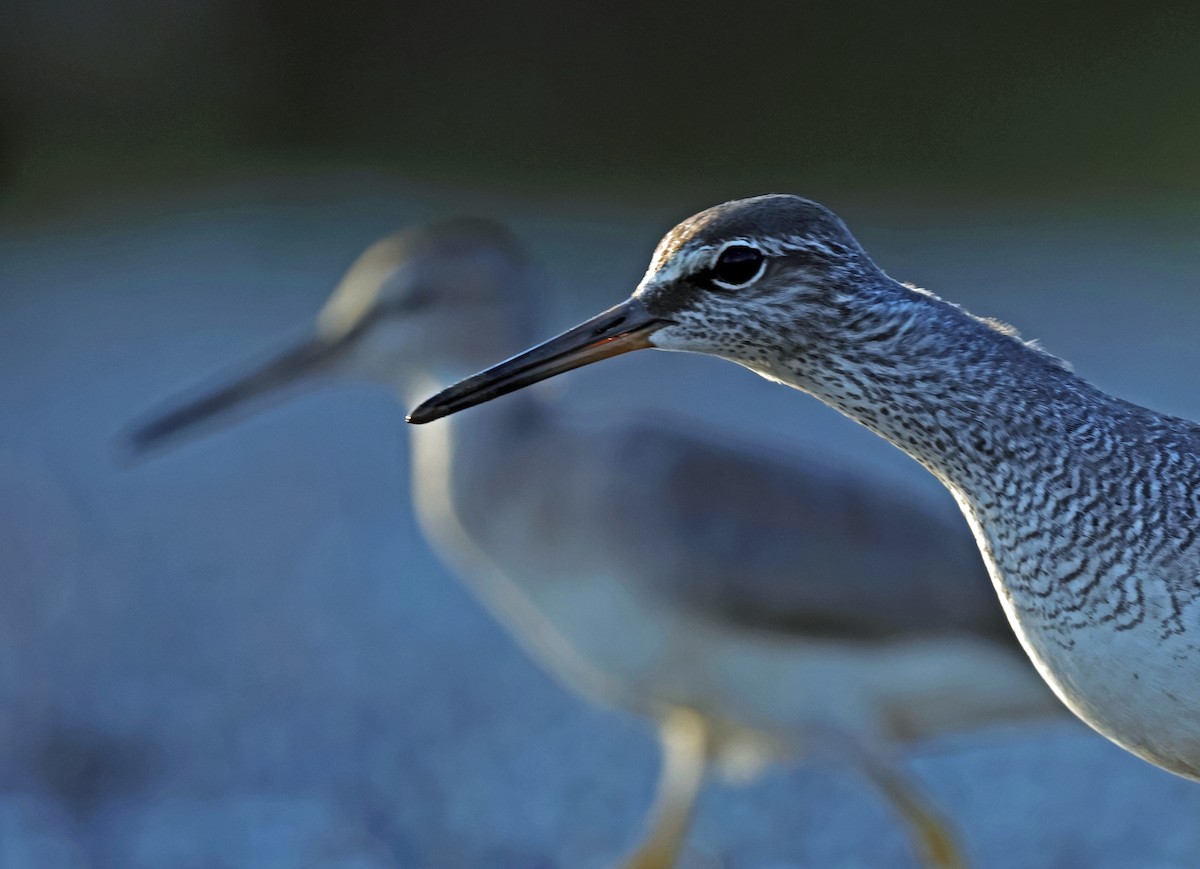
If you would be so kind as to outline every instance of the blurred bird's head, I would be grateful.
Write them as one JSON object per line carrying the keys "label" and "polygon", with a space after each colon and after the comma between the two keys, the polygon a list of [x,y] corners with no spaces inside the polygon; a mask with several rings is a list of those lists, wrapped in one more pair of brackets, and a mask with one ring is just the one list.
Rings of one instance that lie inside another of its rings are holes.
{"label": "blurred bird's head", "polygon": [[499,355],[510,353],[523,338],[533,295],[534,270],[521,245],[505,228],[485,220],[461,219],[409,228],[376,242],[355,261],[316,318],[315,327],[295,345],[245,373],[136,427],[124,440],[128,451],[135,456],[197,430],[254,410],[303,386],[331,379],[379,382],[401,393],[432,383],[443,385]]}
{"label": "blurred bird's head", "polygon": [[501,225],[478,219],[460,219],[402,230],[375,243],[355,261],[317,317],[314,341],[329,350],[330,368],[340,374],[404,387],[415,376],[454,376],[491,352],[510,352],[521,331],[531,303],[532,266],[519,242]]}

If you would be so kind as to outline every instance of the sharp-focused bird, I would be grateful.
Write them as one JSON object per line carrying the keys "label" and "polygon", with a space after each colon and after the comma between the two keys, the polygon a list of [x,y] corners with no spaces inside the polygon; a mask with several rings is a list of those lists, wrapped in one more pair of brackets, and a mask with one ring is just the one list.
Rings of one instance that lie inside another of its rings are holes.
{"label": "sharp-focused bird", "polygon": [[[976,725],[1052,714],[1059,706],[1025,661],[994,603],[978,553],[947,504],[948,517],[813,463],[780,461],[645,423],[586,431],[532,392],[441,425],[412,430],[413,503],[431,544],[540,664],[592,699],[652,716],[661,726],[664,765],[649,833],[626,865],[650,869],[675,862],[708,761],[751,766],[769,759],[837,753],[865,770],[907,822],[922,852],[933,866],[961,865],[949,834],[893,761],[896,742]],[[515,239],[492,224],[459,221],[408,230],[376,243],[355,263],[319,316],[314,334],[272,362],[135,430],[127,443],[139,453],[252,406],[282,387],[321,375],[382,381],[410,401],[525,342],[536,302],[534,271]],[[647,320],[617,325],[614,315],[588,341],[592,356],[648,333]]]}
{"label": "sharp-focused bird", "polygon": [[641,347],[706,353],[733,360],[765,376],[809,393],[880,435],[917,460],[951,490],[976,537],[1005,611],[1037,669],[1068,707],[1096,730],[1140,757],[1187,778],[1200,780],[1200,426],[1108,396],[1006,325],[974,316],[926,291],[899,284],[878,268],[836,215],[820,205],[793,195],[773,195],[729,202],[699,213],[675,227],[660,241],[644,279],[629,300],[549,342],[443,392],[410,415],[411,422],[427,421],[582,364]]}

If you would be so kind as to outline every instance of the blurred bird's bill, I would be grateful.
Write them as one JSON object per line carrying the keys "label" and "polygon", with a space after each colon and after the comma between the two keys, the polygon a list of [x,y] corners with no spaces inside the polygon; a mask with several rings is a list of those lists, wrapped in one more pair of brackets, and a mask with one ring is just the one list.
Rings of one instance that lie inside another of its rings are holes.
{"label": "blurred bird's bill", "polygon": [[556,375],[591,363],[635,350],[651,348],[650,336],[669,321],[652,314],[638,299],[630,299],[527,351],[447,388],[419,406],[408,417],[409,423],[420,424],[430,422],[536,383]]}
{"label": "blurred bird's bill", "polygon": [[265,398],[279,394],[283,389],[325,369],[339,358],[347,348],[349,338],[330,339],[320,335],[312,335],[303,339],[282,353],[228,383],[177,404],[175,408],[137,425],[121,439],[122,458],[127,461],[233,416]]}

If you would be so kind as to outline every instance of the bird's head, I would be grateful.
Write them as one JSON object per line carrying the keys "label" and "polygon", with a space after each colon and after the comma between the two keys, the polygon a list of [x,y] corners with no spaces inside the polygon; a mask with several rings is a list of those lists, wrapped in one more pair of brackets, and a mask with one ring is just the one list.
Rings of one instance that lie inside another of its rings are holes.
{"label": "bird's head", "polygon": [[766,364],[779,348],[801,357],[811,347],[824,344],[837,318],[843,314],[848,291],[874,282],[878,270],[838,217],[817,203],[792,195],[767,195],[723,204],[702,212],[676,226],[658,245],[647,273],[632,298],[663,323],[648,340],[658,349],[708,353],[748,365]]}
{"label": "bird's head", "polygon": [[411,423],[430,421],[585,364],[640,348],[706,353],[733,360],[772,377],[781,358],[793,359],[828,350],[839,323],[855,315],[846,305],[851,294],[880,283],[882,274],[836,215],[817,203],[792,195],[769,195],[729,202],[706,210],[678,224],[660,242],[643,279],[629,300],[537,347],[470,378],[430,399],[410,415]]}
{"label": "bird's head", "polygon": [[401,390],[416,379],[448,381],[507,351],[524,332],[534,281],[532,265],[517,240],[504,228],[488,221],[460,219],[410,228],[376,242],[355,261],[316,318],[315,327],[295,345],[227,382],[176,403],[175,408],[135,427],[123,438],[125,450],[133,456],[265,405],[300,386],[330,379],[377,381]]}

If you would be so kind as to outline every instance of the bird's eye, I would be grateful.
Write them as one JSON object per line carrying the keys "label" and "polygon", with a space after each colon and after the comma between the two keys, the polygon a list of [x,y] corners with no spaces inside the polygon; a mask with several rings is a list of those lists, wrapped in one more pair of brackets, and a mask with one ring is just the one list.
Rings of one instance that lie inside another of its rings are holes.
{"label": "bird's eye", "polygon": [[747,285],[759,277],[765,267],[766,261],[764,254],[756,248],[746,245],[731,245],[722,251],[711,269],[711,277],[715,284],[726,289],[733,289]]}

